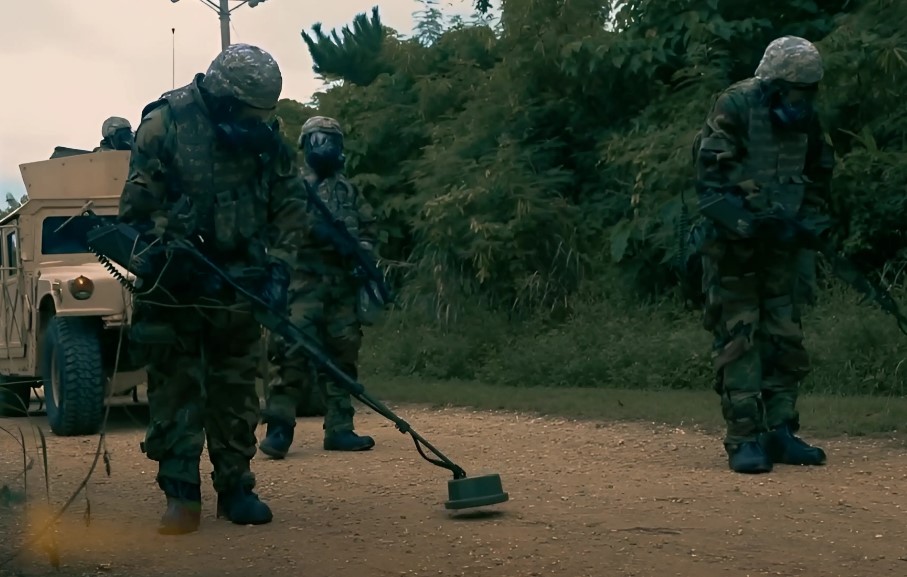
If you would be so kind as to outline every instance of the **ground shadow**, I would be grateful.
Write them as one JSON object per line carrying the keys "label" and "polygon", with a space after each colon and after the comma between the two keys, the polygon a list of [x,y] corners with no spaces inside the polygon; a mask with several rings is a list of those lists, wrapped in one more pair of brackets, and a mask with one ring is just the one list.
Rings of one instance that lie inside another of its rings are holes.
{"label": "ground shadow", "polygon": [[[145,403],[130,403],[120,402],[110,405],[106,423],[106,432],[120,432],[146,429],[150,419],[149,406]],[[47,417],[46,409],[33,401],[28,417],[3,417],[5,425],[14,427],[18,425],[25,430],[31,425],[38,426],[45,431],[45,434],[52,434]]]}
{"label": "ground shadow", "polygon": [[506,515],[504,511],[496,510],[490,510],[483,509],[475,511],[451,513],[447,515],[449,519],[459,521],[475,521],[493,519],[503,517]]}

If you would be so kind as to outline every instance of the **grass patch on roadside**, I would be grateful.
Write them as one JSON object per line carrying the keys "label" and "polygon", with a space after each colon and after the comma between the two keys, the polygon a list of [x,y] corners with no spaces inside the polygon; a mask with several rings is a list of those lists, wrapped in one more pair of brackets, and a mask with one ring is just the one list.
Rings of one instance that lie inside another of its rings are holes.
{"label": "grass patch on roadside", "polygon": [[[540,415],[609,422],[622,421],[652,422],[674,426],[688,427],[715,434],[722,434],[724,425],[721,416],[718,396],[713,391],[691,390],[658,390],[558,387],[516,387],[492,386],[477,382],[451,380],[443,381],[427,381],[411,378],[388,379],[380,378],[365,383],[371,394],[390,403],[419,403],[436,407],[447,406],[469,407],[482,410],[505,410],[536,413]],[[864,396],[841,396],[809,394],[801,396],[799,406],[801,413],[802,433],[806,438],[847,436],[890,437],[907,438],[903,431],[907,418],[907,398]]]}

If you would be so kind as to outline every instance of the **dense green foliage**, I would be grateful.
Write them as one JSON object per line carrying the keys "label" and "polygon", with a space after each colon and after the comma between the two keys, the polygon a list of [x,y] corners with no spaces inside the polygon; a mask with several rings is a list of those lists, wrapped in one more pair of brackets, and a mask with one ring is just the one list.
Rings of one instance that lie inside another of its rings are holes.
{"label": "dense green foliage", "polygon": [[[359,16],[341,32],[325,35],[318,25],[301,34],[319,73],[330,85],[308,105],[284,99],[279,106],[287,137],[294,139],[303,120],[316,113],[338,117],[347,130],[348,172],[378,210],[386,237],[382,252],[409,316],[425,311],[444,319],[463,314],[483,319],[461,350],[437,348],[462,357],[464,370],[439,370],[446,375],[463,377],[508,361],[519,375],[537,374],[536,382],[574,382],[595,373],[605,380],[628,377],[619,367],[670,358],[671,375],[653,374],[650,385],[687,386],[709,384],[707,356],[708,335],[670,299],[678,278],[672,267],[678,249],[682,198],[693,212],[691,143],[716,94],[730,83],[751,76],[769,40],[791,33],[816,42],[828,65],[820,96],[823,123],[838,155],[833,189],[836,244],[874,275],[885,274],[892,280],[907,252],[903,221],[907,196],[907,35],[907,4],[894,0],[614,0],[504,0],[494,4],[498,19],[478,16],[443,24],[435,2],[425,2],[416,38],[404,38],[382,24],[377,10]],[[830,359],[859,356],[829,379],[890,378],[887,341],[863,357],[844,334],[826,352]],[[596,364],[577,371],[545,363],[541,352],[556,340],[558,349],[571,352],[572,366]],[[394,368],[426,373],[446,363],[434,359],[420,368],[417,353]],[[641,329],[621,347],[607,344],[632,327]],[[526,348],[523,356],[495,357],[494,350]],[[508,367],[500,366],[495,378],[479,373],[470,376],[504,382]],[[513,319],[519,319],[523,340],[514,336]],[[422,332],[411,345],[430,347]],[[837,318],[827,309],[817,313],[819,319]],[[647,329],[663,334],[644,343]],[[902,384],[887,383],[886,391],[902,390]]]}
{"label": "dense green foliage", "polygon": [[[829,65],[822,93],[823,119],[840,155],[834,194],[840,246],[877,268],[900,257],[907,242],[900,223],[905,201],[907,105],[899,97],[907,88],[907,41],[900,26],[907,18],[907,6],[894,0],[733,2],[714,0],[558,1],[508,0],[501,2],[499,26],[459,21],[445,29],[435,2],[426,2],[415,39],[404,39],[382,25],[377,11],[360,15],[340,33],[324,34],[318,24],[302,34],[320,75],[333,84],[314,101],[318,112],[340,118],[348,132],[348,171],[380,211],[389,241],[384,253],[409,295],[431,295],[439,306],[458,305],[465,295],[495,308],[551,306],[594,284],[618,263],[642,294],[662,293],[674,280],[669,265],[679,244],[675,232],[681,193],[691,188],[690,143],[716,93],[731,82],[751,75],[768,41],[782,34],[797,34],[817,42]],[[298,134],[299,124],[316,110],[285,100],[280,107],[289,136]]]}

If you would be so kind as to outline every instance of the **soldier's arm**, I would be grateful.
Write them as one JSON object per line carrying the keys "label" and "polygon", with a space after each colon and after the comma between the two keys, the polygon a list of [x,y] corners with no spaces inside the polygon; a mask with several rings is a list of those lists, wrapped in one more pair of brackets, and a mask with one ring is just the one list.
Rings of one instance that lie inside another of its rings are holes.
{"label": "soldier's arm", "polygon": [[804,203],[807,207],[822,211],[826,210],[830,202],[830,194],[831,182],[835,166],[835,155],[833,146],[824,131],[820,121],[816,120],[813,124],[809,133],[807,154],[804,169],[804,174],[812,183],[807,186]]}
{"label": "soldier's arm", "polygon": [[134,226],[141,231],[158,237],[162,236],[167,225],[166,215],[169,207],[168,196],[168,173],[172,165],[172,131],[170,127],[169,108],[165,105],[149,112],[142,120],[136,132],[134,148],[130,160],[128,175],[121,197],[119,207],[119,219]]}
{"label": "soldier's arm", "polygon": [[307,200],[306,190],[296,160],[295,151],[286,145],[275,161],[270,181],[270,191],[268,213],[268,255],[271,262],[279,261],[291,266],[308,225]]}
{"label": "soldier's arm", "polygon": [[715,102],[706,119],[696,157],[697,168],[696,183],[697,191],[702,194],[735,185],[734,177],[746,152],[745,141],[746,127],[742,101],[739,96],[733,93],[723,93]]}

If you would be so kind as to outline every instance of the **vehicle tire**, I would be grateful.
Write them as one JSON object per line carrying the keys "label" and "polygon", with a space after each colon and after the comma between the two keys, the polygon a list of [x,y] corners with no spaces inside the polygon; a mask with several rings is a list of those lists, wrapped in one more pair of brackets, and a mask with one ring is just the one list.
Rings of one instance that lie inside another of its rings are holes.
{"label": "vehicle tire", "polygon": [[32,381],[21,382],[23,379],[13,376],[11,377],[0,377],[0,417],[20,417],[27,416],[31,398],[32,386]]}
{"label": "vehicle tire", "polygon": [[48,420],[52,431],[59,436],[91,435],[99,431],[103,418],[105,395],[105,373],[103,367],[98,325],[95,319],[75,317],[54,317],[48,324],[45,334],[41,362],[41,366]]}

